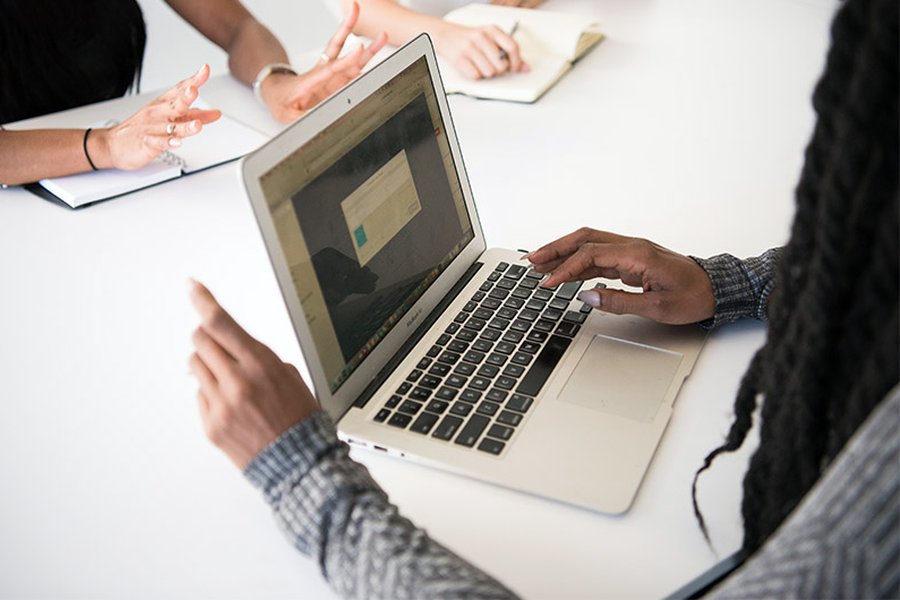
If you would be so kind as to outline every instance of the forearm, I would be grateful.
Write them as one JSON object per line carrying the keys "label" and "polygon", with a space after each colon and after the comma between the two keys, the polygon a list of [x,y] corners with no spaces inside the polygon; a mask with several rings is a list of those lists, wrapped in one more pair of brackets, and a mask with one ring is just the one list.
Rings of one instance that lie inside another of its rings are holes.
{"label": "forearm", "polygon": [[[423,32],[429,33],[437,43],[447,25],[443,19],[420,13],[403,6],[392,0],[356,0],[360,7],[360,15],[353,32],[358,35],[373,39],[384,31],[388,36],[388,43],[397,46],[402,45]],[[346,14],[353,0],[341,0],[344,13]]]}
{"label": "forearm", "polygon": [[296,548],[319,563],[327,580],[343,597],[437,597],[508,598],[514,595],[499,583],[434,541],[423,531],[401,516],[363,466],[350,460],[347,446],[337,440],[333,426],[325,413],[319,412],[289,430],[250,463],[244,473],[263,490],[281,527]]}
{"label": "forearm", "polygon": [[703,324],[708,327],[716,327],[742,318],[749,317],[766,320],[768,300],[775,283],[775,272],[782,248],[773,248],[757,257],[739,259],[731,255],[723,254],[704,259],[692,257],[706,272],[712,284],[715,300],[715,316]]}
{"label": "forearm", "polygon": [[[42,129],[38,130],[0,130],[0,184],[17,185],[34,182],[43,179],[75,174],[92,170],[83,145],[85,129]],[[109,156],[105,141],[105,130],[93,130],[88,138],[87,151],[96,169],[110,167]]]}

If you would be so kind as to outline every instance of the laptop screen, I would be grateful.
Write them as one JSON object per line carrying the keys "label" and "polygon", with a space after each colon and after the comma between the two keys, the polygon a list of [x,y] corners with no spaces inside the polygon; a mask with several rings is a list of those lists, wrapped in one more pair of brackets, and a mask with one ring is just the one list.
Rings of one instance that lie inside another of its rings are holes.
{"label": "laptop screen", "polygon": [[475,237],[424,56],[392,79],[262,176],[260,181],[272,219],[331,391],[335,392],[467,244]]}

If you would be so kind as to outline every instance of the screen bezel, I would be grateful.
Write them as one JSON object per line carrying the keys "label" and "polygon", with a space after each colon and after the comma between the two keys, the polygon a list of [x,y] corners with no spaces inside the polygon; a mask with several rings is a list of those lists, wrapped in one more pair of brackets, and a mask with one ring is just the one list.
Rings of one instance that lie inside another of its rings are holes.
{"label": "screen bezel", "polygon": [[[345,413],[448,292],[485,249],[485,241],[473,198],[430,38],[423,33],[332,96],[258,150],[243,159],[240,168],[241,178],[255,216],[295,332],[308,367],[315,393],[322,407],[336,421]],[[317,134],[347,113],[423,56],[426,60],[429,75],[434,91],[472,227],[473,238],[428,289],[335,392],[330,391],[328,381],[291,276],[261,185],[261,177],[310,141]]]}

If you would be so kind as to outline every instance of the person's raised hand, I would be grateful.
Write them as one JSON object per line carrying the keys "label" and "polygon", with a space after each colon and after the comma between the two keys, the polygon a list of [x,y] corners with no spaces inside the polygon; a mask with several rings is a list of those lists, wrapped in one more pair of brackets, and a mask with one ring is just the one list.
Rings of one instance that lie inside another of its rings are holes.
{"label": "person's raised hand", "polygon": [[161,154],[164,150],[178,148],[181,144],[181,139],[200,133],[204,126],[217,120],[221,115],[220,111],[191,108],[191,104],[196,100],[199,94],[199,89],[209,78],[209,65],[203,65],[197,73],[179,83],[118,125],[105,129],[96,129],[91,132],[89,151],[94,164],[99,168],[136,169],[145,166]]}
{"label": "person's raised hand", "polygon": [[344,56],[340,56],[347,38],[355,27],[359,12],[359,6],[355,1],[346,17],[328,43],[318,63],[307,72],[297,75],[286,73],[276,73],[269,76],[262,82],[260,92],[263,99],[274,117],[281,122],[288,123],[300,117],[323,100],[355,78],[372,58],[386,43],[387,35],[383,33],[367,46],[360,45]]}
{"label": "person's raised hand", "polygon": [[469,27],[444,21],[434,35],[435,49],[450,61],[465,77],[476,80],[495,77],[508,72],[528,72],[529,67],[522,58],[519,46],[515,39],[497,26]]}
{"label": "person's raised hand", "polygon": [[199,382],[198,401],[201,416],[207,436],[242,470],[254,457],[285,431],[317,410],[318,404],[295,367],[282,361],[267,347],[250,336],[218,303],[206,287],[192,280],[190,287],[190,298],[202,321],[193,334],[194,353],[190,356],[190,369]]}
{"label": "person's raised hand", "polygon": [[711,283],[705,271],[692,259],[640,238],[633,238],[587,228],[583,228],[525,255],[536,270],[548,276],[541,284],[549,288],[570,280],[585,280],[596,277],[619,280],[628,285],[641,288],[644,292],[632,292],[607,288],[598,288],[582,291],[578,298],[602,311],[618,314],[637,314],[663,323],[676,324],[694,323],[713,317],[715,308],[715,300]]}

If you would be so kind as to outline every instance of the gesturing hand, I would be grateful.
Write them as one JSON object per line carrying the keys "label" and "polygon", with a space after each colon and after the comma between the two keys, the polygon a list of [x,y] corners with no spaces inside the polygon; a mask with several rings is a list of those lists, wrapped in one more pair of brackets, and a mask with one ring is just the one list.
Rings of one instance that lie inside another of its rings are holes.
{"label": "gesturing hand", "polygon": [[95,165],[102,168],[135,169],[144,166],[156,158],[164,149],[180,147],[182,138],[198,134],[205,125],[213,122],[221,116],[221,111],[195,109],[190,106],[198,98],[198,89],[209,79],[209,67],[204,64],[196,74],[182,81],[141,109],[122,123],[111,128],[92,131],[90,153]]}
{"label": "gesturing hand", "polygon": [[190,359],[190,368],[199,381],[198,402],[207,436],[241,469],[282,433],[318,409],[317,402],[303,381],[296,368],[280,360],[270,349],[247,334],[218,303],[206,287],[196,282],[191,282],[190,298],[201,318],[201,323],[193,335],[194,352]]}
{"label": "gesturing hand", "polygon": [[714,316],[715,301],[711,283],[706,273],[694,260],[643,239],[633,238],[587,228],[583,228],[526,255],[537,271],[548,275],[543,285],[549,287],[571,280],[582,280],[598,277],[620,280],[628,285],[643,288],[643,294],[611,289],[596,289],[580,293],[579,297],[599,310],[619,314],[627,313],[643,316],[663,323],[681,324],[698,322]]}
{"label": "gesturing hand", "polygon": [[435,44],[437,51],[449,59],[462,74],[471,79],[491,78],[507,72],[523,72],[529,70],[529,66],[523,61],[518,44],[512,37],[495,25],[483,27],[469,27],[447,22],[443,22],[439,31],[435,32]]}
{"label": "gesturing hand", "polygon": [[343,57],[339,57],[347,38],[355,26],[359,13],[359,6],[354,2],[348,14],[328,43],[318,64],[308,71],[297,76],[285,73],[272,74],[263,81],[260,91],[263,99],[276,119],[285,123],[295,120],[356,77],[370,60],[385,44],[387,40],[386,34],[382,34],[367,47],[360,45]]}

